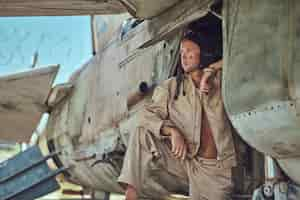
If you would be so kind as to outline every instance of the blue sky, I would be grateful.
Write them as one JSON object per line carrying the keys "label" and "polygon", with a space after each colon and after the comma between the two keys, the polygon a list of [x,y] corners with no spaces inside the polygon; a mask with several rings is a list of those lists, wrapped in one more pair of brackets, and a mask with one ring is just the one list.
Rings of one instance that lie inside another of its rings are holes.
{"label": "blue sky", "polygon": [[60,64],[61,67],[57,77],[55,83],[61,83],[66,81],[72,72],[86,62],[92,55],[91,33],[90,26],[90,16],[73,16],[71,17],[4,17],[0,18],[0,75],[8,74],[26,70],[30,67],[34,53],[38,52],[39,55],[38,60],[37,67],[45,66],[51,64]]}
{"label": "blue sky", "polygon": [[[0,76],[17,72],[29,70],[32,63],[32,58],[35,52],[39,53],[37,67],[42,67],[51,64],[61,64],[60,70],[54,84],[66,82],[71,74],[73,72],[85,63],[92,55],[91,31],[90,24],[90,16],[73,16],[71,17],[0,17]],[[47,117],[45,114],[38,129],[41,131],[45,125]]]}

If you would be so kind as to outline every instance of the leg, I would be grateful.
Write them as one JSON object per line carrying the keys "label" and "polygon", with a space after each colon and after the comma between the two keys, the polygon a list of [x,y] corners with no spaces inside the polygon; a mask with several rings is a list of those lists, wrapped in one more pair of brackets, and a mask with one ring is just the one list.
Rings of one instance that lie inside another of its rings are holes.
{"label": "leg", "polygon": [[218,161],[213,159],[209,159],[195,158],[187,163],[188,167],[189,178],[190,186],[190,195],[192,200],[227,200],[231,199],[231,194],[233,187],[231,176],[231,168],[224,168]]}
{"label": "leg", "polygon": [[136,132],[131,135],[129,139],[129,143],[127,149],[126,154],[124,158],[123,165],[120,176],[118,180],[126,189],[126,195],[131,196],[135,196],[136,194],[142,190],[141,186],[145,177],[145,171],[146,173],[148,167],[148,163],[152,160],[152,155],[148,153],[147,153],[142,149],[144,149],[142,141],[142,137],[145,133],[143,128],[139,127]]}
{"label": "leg", "polygon": [[138,200],[138,197],[136,189],[132,186],[131,185],[127,185],[127,187],[125,193],[126,200]]}
{"label": "leg", "polygon": [[[176,185],[177,181],[172,181],[171,187],[170,189],[169,184],[163,184],[165,177],[169,179],[178,175],[184,176],[185,171],[179,161],[175,161],[168,153],[166,144],[162,141],[157,139],[149,132],[145,128],[139,127],[136,132],[131,135],[129,141],[120,176],[118,180],[122,184],[127,188],[128,184],[130,186],[127,191],[129,196],[134,193],[132,189],[135,189],[139,197],[144,196],[155,196],[157,200],[159,197],[168,195],[173,188],[180,188],[180,186]],[[171,173],[167,172],[170,167]],[[182,181],[183,178],[179,176]]]}
{"label": "leg", "polygon": [[[173,177],[179,176],[182,184],[185,175],[187,181],[187,176],[182,164],[170,156],[166,145],[163,141],[159,140],[143,128],[139,127],[137,131],[130,136],[128,148],[124,159],[122,171],[118,181],[127,187],[127,191],[128,197],[132,195],[134,196],[134,190],[137,192],[138,196],[152,196],[161,197],[169,194],[169,191],[173,191],[172,188],[182,188],[175,179],[172,184],[163,184],[166,177],[169,181]],[[170,168],[171,173],[167,172]],[[169,185],[173,185],[170,188]]]}

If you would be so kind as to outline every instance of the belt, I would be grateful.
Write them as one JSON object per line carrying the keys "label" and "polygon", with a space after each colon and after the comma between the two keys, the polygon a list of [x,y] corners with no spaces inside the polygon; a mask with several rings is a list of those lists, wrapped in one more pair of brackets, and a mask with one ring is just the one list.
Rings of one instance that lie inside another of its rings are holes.
{"label": "belt", "polygon": [[211,159],[198,156],[194,157],[193,159],[194,159],[199,163],[203,164],[204,165],[211,166],[215,166],[219,168],[231,168],[236,166],[237,164],[235,155],[231,155],[233,156],[228,157],[225,159],[221,160],[215,159]]}

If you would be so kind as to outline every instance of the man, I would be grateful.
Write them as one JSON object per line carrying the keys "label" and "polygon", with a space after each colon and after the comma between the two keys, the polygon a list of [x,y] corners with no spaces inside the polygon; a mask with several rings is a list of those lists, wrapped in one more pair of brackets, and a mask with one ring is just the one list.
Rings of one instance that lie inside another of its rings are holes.
{"label": "man", "polygon": [[152,97],[153,101],[152,104],[146,107],[141,120],[140,125],[136,133],[132,134],[124,162],[123,167],[119,181],[127,186],[126,195],[126,200],[135,200],[144,190],[143,186],[151,176],[151,171],[153,167],[158,165],[162,169],[182,177],[186,176],[189,186],[189,194],[192,200],[223,200],[230,199],[230,195],[233,188],[231,177],[231,170],[236,164],[236,159],[231,126],[224,109],[221,94],[221,62],[213,42],[199,33],[187,33],[181,42],[181,66],[184,73],[178,72],[177,77],[165,81],[161,86],[157,87]]}

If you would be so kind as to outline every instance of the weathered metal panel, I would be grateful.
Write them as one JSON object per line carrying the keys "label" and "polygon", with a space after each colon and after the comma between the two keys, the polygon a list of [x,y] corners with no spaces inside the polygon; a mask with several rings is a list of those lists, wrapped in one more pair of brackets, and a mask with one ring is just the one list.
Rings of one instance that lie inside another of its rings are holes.
{"label": "weathered metal panel", "polygon": [[96,52],[102,52],[100,51],[105,48],[110,45],[108,44],[113,40],[119,37],[120,37],[120,35],[115,33],[120,33],[120,29],[123,22],[127,19],[131,17],[127,12],[126,14],[114,15],[102,15],[94,16],[93,24],[95,33],[94,34],[95,38],[95,42]]}
{"label": "weathered metal panel", "polygon": [[[72,93],[69,98],[68,102],[66,102],[66,112],[68,112],[69,113],[65,116],[66,126],[66,130],[71,137],[78,137],[81,135],[81,131],[84,121],[84,114],[86,111],[87,102],[90,97],[88,95],[89,87],[91,86],[91,82],[94,77],[93,72],[93,68],[89,66],[97,66],[98,61],[97,57],[92,57],[83,67],[83,69],[78,78],[74,84],[74,88]],[[68,117],[71,116],[73,117]]]}
{"label": "weathered metal panel", "polygon": [[300,182],[300,175],[297,171],[300,165],[300,121],[298,108],[299,88],[299,63],[300,15],[300,2],[295,0],[282,1],[278,0],[271,1],[251,0],[240,1],[238,0],[226,0],[224,3],[224,39],[225,53],[224,60],[223,93],[226,108],[234,126],[245,141],[255,148],[264,153],[273,156],[281,163],[284,170],[294,181]]}
{"label": "weathered metal panel", "polygon": [[[87,110],[85,114],[85,118],[84,125],[82,129],[82,136],[81,141],[85,143],[95,140],[105,130],[115,126],[127,115],[127,96],[138,87],[141,82],[144,81],[151,85],[158,80],[163,80],[162,75],[170,74],[164,66],[169,64],[167,63],[171,61],[170,50],[166,42],[162,42],[148,48],[142,49],[135,49],[136,45],[134,45],[133,37],[129,39],[115,41],[110,48],[105,49],[97,58],[98,65],[91,66],[93,69],[90,74],[91,80],[88,96]],[[145,39],[142,32],[137,32],[136,34],[141,34],[140,40]]]}
{"label": "weathered metal panel", "polygon": [[124,38],[130,38],[131,40],[130,44],[133,49],[138,48],[143,48],[151,46],[160,41],[169,37],[175,31],[181,29],[189,23],[206,15],[208,11],[210,6],[214,2],[211,0],[190,0],[186,1],[181,1],[175,5],[170,9],[165,10],[163,13],[148,20],[144,21],[133,30],[129,32],[127,37]]}
{"label": "weathered metal panel", "polygon": [[0,122],[1,120],[0,129],[1,129],[0,138],[4,140],[16,141],[17,142],[29,141],[32,134],[38,124],[43,113],[47,110],[46,103],[52,84],[58,70],[58,66],[50,66],[52,67],[42,68],[35,70],[2,77],[0,77]]}
{"label": "weathered metal panel", "polygon": [[[187,2],[192,0],[186,0],[182,1],[178,0],[150,0],[152,1],[144,0],[100,0],[95,1],[83,0],[45,0],[41,1],[37,0],[25,0],[21,1],[13,0],[8,1],[0,1],[0,16],[55,16],[78,15],[95,15],[114,14],[118,14],[127,12],[127,11],[136,17],[149,19],[153,17],[158,16],[182,2]],[[205,0],[200,0],[199,3],[205,2]]]}
{"label": "weathered metal panel", "polygon": [[172,7],[177,4],[181,0],[150,0],[152,1],[146,0],[124,0],[135,12],[134,14],[138,17],[145,18],[150,18],[154,16],[156,16],[160,14],[167,9]]}
{"label": "weathered metal panel", "polygon": [[200,18],[207,14],[208,11],[214,0],[187,0],[185,1],[181,1],[172,8],[167,10],[162,14],[155,17],[148,21],[149,25],[147,25],[149,33],[151,40],[147,41],[146,46],[154,43],[161,40],[162,38],[166,37],[173,31],[177,29],[183,28],[185,26],[189,23]]}
{"label": "weathered metal panel", "polygon": [[[172,7],[172,9],[167,9],[161,14],[148,20],[143,21],[142,23],[128,31],[128,33],[124,37],[122,43],[126,42],[128,46],[128,51],[134,50],[134,49],[147,47],[153,45],[158,42],[169,37],[173,32],[182,28],[189,23],[207,14],[209,6],[212,4],[213,0],[189,0],[187,1],[181,1]],[[96,33],[96,38],[95,40],[97,52],[106,48],[108,48],[116,41],[120,40],[122,31],[121,22],[126,22],[125,20],[130,18],[130,14],[125,14],[121,15],[117,15],[99,16],[95,17],[94,24],[95,29]],[[159,5],[154,3],[150,2],[152,6]],[[117,30],[120,34],[115,34]]]}

